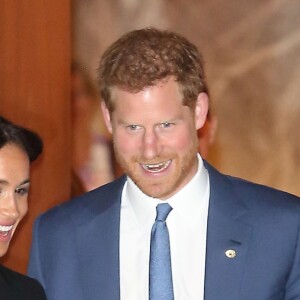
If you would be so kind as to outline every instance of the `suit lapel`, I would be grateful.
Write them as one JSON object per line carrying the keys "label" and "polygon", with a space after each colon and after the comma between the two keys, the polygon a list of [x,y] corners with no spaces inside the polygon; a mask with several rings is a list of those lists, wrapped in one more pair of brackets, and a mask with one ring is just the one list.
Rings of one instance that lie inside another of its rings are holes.
{"label": "suit lapel", "polygon": [[246,265],[246,256],[250,241],[252,232],[252,227],[242,222],[243,217],[247,213],[247,209],[239,197],[235,192],[231,182],[223,175],[219,173],[207,164],[205,165],[209,172],[210,184],[210,199],[208,220],[207,237],[206,265],[205,284],[205,300],[239,300],[239,290],[243,277],[244,270]]}
{"label": "suit lapel", "polygon": [[119,258],[119,240],[120,212],[121,194],[125,179],[123,178],[115,183],[110,185],[105,189],[102,188],[100,193],[93,195],[95,205],[88,208],[86,212],[83,212],[85,221],[81,225],[76,231],[76,239],[78,254],[79,271],[84,297],[86,299],[106,299],[115,300],[120,299]]}

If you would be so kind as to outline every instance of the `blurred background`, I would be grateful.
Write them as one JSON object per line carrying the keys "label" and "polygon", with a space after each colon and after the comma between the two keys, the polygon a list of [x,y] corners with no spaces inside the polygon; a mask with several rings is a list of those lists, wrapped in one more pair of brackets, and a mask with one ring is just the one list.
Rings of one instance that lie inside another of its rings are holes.
{"label": "blurred background", "polygon": [[33,167],[32,188],[30,202],[30,212],[20,229],[5,260],[6,265],[25,273],[31,239],[32,222],[39,213],[80,193],[111,180],[120,174],[112,153],[110,136],[105,130],[99,108],[99,95],[95,84],[97,64],[101,55],[107,46],[127,31],[149,26],[172,30],[184,35],[198,46],[204,57],[211,99],[211,115],[218,124],[215,136],[209,140],[209,151],[205,155],[210,163],[223,172],[300,195],[300,141],[299,137],[300,113],[300,24],[300,2],[279,0],[259,1],[212,0],[208,1],[182,0],[118,0],[85,0],[19,1],[1,0],[0,5],[0,114],[14,121],[37,131],[45,140],[45,152]]}

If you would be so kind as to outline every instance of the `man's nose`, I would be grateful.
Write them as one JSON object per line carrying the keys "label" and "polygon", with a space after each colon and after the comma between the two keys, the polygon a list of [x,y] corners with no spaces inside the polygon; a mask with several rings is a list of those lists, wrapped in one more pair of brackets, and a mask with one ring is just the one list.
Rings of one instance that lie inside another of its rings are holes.
{"label": "man's nose", "polygon": [[154,130],[146,132],[145,132],[143,136],[142,149],[142,153],[144,158],[148,159],[152,159],[158,156],[161,152],[162,147],[159,136],[157,134]]}

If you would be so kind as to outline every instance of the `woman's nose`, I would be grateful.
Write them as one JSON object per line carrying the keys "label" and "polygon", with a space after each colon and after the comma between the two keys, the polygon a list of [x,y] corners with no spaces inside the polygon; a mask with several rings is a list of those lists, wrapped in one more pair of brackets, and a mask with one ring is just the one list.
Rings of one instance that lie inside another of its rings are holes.
{"label": "woman's nose", "polygon": [[3,191],[5,192],[1,192],[0,197],[0,214],[4,215],[11,218],[16,218],[20,215],[17,202],[13,194],[7,191]]}

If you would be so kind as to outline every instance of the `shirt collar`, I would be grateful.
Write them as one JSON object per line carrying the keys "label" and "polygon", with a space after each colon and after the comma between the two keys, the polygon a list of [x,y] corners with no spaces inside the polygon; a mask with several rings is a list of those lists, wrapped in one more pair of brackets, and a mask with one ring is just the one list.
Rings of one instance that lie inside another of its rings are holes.
{"label": "shirt collar", "polygon": [[196,222],[201,221],[201,217],[205,213],[205,209],[207,209],[207,202],[209,198],[209,178],[207,170],[204,166],[203,161],[198,153],[198,171],[188,184],[177,193],[170,198],[167,202],[172,206],[174,213],[192,227]]}

